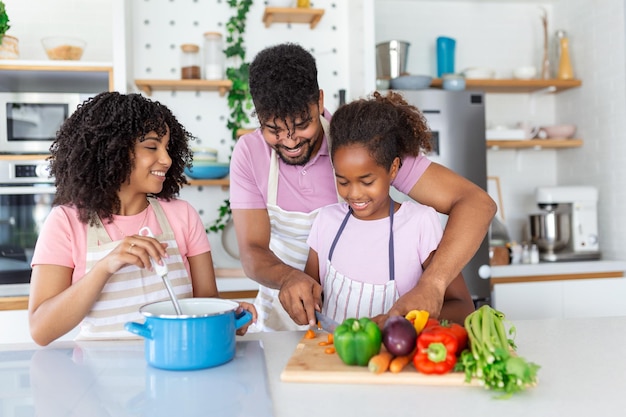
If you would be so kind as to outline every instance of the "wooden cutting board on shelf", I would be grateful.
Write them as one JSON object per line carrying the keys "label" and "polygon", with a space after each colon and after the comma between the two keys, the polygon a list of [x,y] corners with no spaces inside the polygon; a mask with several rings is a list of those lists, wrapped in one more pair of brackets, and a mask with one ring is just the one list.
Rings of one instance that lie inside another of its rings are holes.
{"label": "wooden cutting board on shelf", "polygon": [[336,353],[332,354],[325,353],[326,346],[319,346],[319,342],[327,341],[327,333],[318,330],[316,338],[310,339],[302,338],[281,374],[281,381],[288,382],[328,383],[363,384],[394,384],[448,386],[478,386],[477,382],[466,383],[464,373],[450,373],[442,375],[429,375],[418,373],[411,363],[406,366],[404,370],[399,373],[386,372],[381,374],[375,374],[369,371],[367,367],[351,366],[345,365]]}

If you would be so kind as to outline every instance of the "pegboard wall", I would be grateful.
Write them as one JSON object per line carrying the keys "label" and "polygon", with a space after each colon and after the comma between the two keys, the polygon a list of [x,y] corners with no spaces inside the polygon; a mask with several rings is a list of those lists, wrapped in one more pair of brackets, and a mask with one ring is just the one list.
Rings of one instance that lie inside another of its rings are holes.
{"label": "pegboard wall", "polygon": [[[180,44],[194,43],[203,48],[203,34],[208,31],[221,32],[225,39],[226,33],[225,24],[234,12],[225,0],[134,0],[130,9],[131,37],[127,46],[130,51],[132,70],[127,72],[135,79],[180,79]],[[325,12],[318,25],[312,30],[308,24],[275,23],[266,28],[261,19],[267,2],[255,1],[250,9],[246,29],[245,44],[247,51],[246,61],[251,62],[258,52],[268,46],[286,42],[298,43],[311,52],[317,60],[318,81],[325,94],[325,105],[332,113],[339,105],[339,89],[349,90],[350,70],[348,24],[348,2],[340,0],[318,0],[310,3],[313,8],[323,8]],[[232,146],[231,133],[226,127],[229,111],[226,98],[213,91],[193,92],[181,91],[177,92],[155,91],[150,97],[168,106],[191,133],[198,138],[197,144],[218,149],[218,159],[223,162],[228,162]],[[223,200],[228,198],[228,191],[218,187],[185,187],[180,196],[195,206],[206,225],[212,223]],[[221,245],[215,241],[219,237],[210,235],[216,266],[228,266],[219,264],[230,260],[221,256]],[[257,119],[251,118],[250,128],[257,128]]]}

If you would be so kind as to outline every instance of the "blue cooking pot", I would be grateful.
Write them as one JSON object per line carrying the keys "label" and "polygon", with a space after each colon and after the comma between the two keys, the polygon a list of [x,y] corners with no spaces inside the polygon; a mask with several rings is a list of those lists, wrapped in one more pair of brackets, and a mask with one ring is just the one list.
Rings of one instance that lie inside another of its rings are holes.
{"label": "blue cooking pot", "polygon": [[236,315],[238,303],[228,300],[213,298],[191,298],[179,300],[183,315],[177,315],[171,301],[163,301],[141,306],[140,311],[146,318],[145,323],[128,322],[124,325],[126,330],[145,338],[145,355],[147,363],[157,368],[172,370],[189,370],[209,368],[223,364],[233,359],[235,355],[236,330],[248,323],[252,317],[251,313],[245,310]]}

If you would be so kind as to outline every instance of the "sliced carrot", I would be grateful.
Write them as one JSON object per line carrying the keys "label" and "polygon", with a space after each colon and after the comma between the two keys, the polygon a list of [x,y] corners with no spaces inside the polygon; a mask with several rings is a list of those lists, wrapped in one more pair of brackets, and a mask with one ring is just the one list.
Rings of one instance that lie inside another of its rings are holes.
{"label": "sliced carrot", "polygon": [[372,372],[378,374],[385,372],[388,369],[393,358],[393,355],[387,351],[383,351],[369,359],[368,365],[368,369]]}
{"label": "sliced carrot", "polygon": [[393,373],[397,373],[401,371],[411,360],[413,356],[414,355],[404,355],[402,356],[398,356],[393,358],[389,366],[389,370]]}
{"label": "sliced carrot", "polygon": [[326,341],[321,341],[317,344],[320,346],[327,346],[329,343]]}
{"label": "sliced carrot", "polygon": [[304,336],[307,339],[314,339],[316,337],[316,333],[311,329],[307,330]]}
{"label": "sliced carrot", "polygon": [[327,337],[328,344],[334,344],[334,335],[331,333],[329,333]]}
{"label": "sliced carrot", "polygon": [[335,352],[335,348],[333,347],[328,347],[325,349],[325,353],[328,354],[334,354]]}

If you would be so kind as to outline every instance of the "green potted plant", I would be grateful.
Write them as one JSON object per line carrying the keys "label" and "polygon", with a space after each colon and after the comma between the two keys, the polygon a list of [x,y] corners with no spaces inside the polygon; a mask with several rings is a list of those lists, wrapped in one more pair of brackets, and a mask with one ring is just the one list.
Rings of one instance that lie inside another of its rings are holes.
{"label": "green potted plant", "polygon": [[17,38],[11,36],[5,34],[10,28],[9,19],[4,2],[0,0],[0,59],[16,59],[19,57],[18,42]]}
{"label": "green potted plant", "polygon": [[[231,112],[226,125],[231,132],[232,142],[231,151],[238,136],[238,131],[244,127],[249,121],[247,112],[252,106],[248,83],[249,69],[249,63],[245,62],[246,52],[243,37],[245,33],[247,15],[253,0],[228,0],[229,6],[235,10],[235,14],[226,22],[227,35],[225,41],[225,54],[231,63],[226,70],[227,78],[233,83],[228,95],[228,105]],[[231,220],[230,202],[227,198],[218,209],[218,217],[206,230],[210,232],[221,232]]]}

